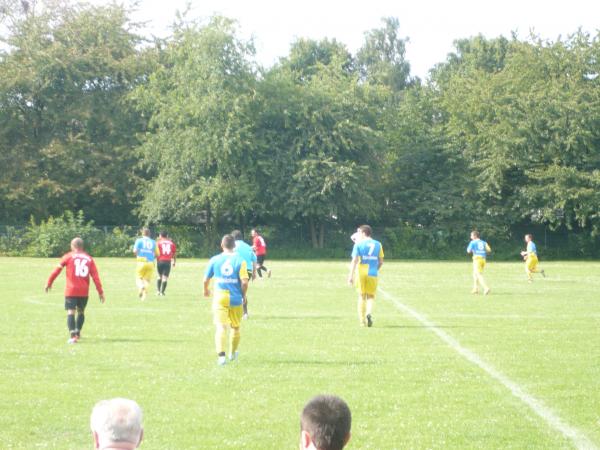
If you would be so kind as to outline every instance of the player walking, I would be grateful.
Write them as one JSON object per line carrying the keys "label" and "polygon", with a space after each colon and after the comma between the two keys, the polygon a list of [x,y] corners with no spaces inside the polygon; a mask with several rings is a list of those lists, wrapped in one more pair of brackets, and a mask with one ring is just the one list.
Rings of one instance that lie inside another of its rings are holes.
{"label": "player walking", "polygon": [[472,255],[473,265],[473,288],[472,293],[477,295],[479,291],[478,288],[480,283],[484,290],[484,295],[490,294],[490,289],[484,280],[483,273],[486,263],[487,254],[491,252],[490,246],[484,241],[480,239],[480,235],[478,231],[472,231],[470,236],[471,240],[466,251]]}
{"label": "player walking", "polygon": [[[69,343],[74,344],[81,338],[81,332],[85,318],[85,309],[87,305],[89,293],[89,279],[91,275],[98,292],[101,304],[105,302],[105,298],[97,269],[94,261],[92,257],[83,251],[84,246],[82,238],[76,237],[71,242],[71,251],[63,256],[58,265],[51,274],[46,284],[45,291],[49,292],[53,283],[64,267],[66,267],[65,308],[67,311],[67,324],[70,335]],[[77,318],[74,317],[77,310]]]}
{"label": "player walking", "polygon": [[240,328],[243,311],[242,305],[245,298],[248,285],[248,272],[246,263],[242,257],[235,252],[235,238],[230,235],[225,235],[221,242],[222,253],[211,258],[205,273],[204,282],[204,297],[210,297],[210,281],[214,277],[214,293],[212,306],[215,328],[215,344],[218,357],[217,364],[224,365],[226,361],[226,348],[227,338],[229,333],[229,358],[232,362],[238,358],[238,348],[240,340]]}
{"label": "player walking", "polygon": [[352,252],[352,258],[348,280],[349,285],[354,284],[356,274],[356,283],[359,291],[358,302],[358,311],[359,321],[361,325],[371,327],[373,323],[372,315],[378,280],[378,271],[382,268],[384,255],[383,248],[379,241],[372,239],[372,228],[368,225],[361,225],[357,230],[358,235],[356,239]]}
{"label": "player walking", "polygon": [[176,246],[171,239],[170,240],[166,231],[161,231],[159,234],[159,238],[157,241],[158,254],[157,267],[158,276],[157,283],[157,295],[161,295],[164,296],[167,285],[167,281],[172,267],[174,268],[176,264]]}
{"label": "player walking", "polygon": [[251,229],[251,235],[253,239],[253,243],[252,248],[257,258],[257,271],[258,275],[262,278],[262,271],[267,272],[268,277],[271,277],[271,271],[264,264],[267,252],[267,248],[266,243],[264,239],[259,233],[257,229]]}
{"label": "player walking", "polygon": [[527,275],[528,281],[530,284],[533,280],[532,273],[541,273],[542,276],[545,277],[545,270],[538,270],[538,265],[539,263],[537,255],[537,248],[533,240],[533,234],[525,234],[524,240],[527,245],[526,250],[520,252],[525,261],[525,270]]}
{"label": "player walking", "polygon": [[[244,242],[241,231],[237,230],[233,230],[231,234],[235,240],[235,252],[239,254],[246,262],[249,279],[254,280],[256,279],[256,268],[257,258],[251,246]],[[243,319],[248,319],[248,295],[246,295],[243,304]]]}
{"label": "player walking", "polygon": [[150,238],[150,232],[149,228],[145,227],[142,230],[142,236],[135,241],[133,252],[136,256],[137,261],[136,276],[136,284],[139,291],[138,296],[143,301],[146,299],[148,287],[151,281],[152,275],[154,271],[154,262],[159,253],[157,248],[156,241]]}

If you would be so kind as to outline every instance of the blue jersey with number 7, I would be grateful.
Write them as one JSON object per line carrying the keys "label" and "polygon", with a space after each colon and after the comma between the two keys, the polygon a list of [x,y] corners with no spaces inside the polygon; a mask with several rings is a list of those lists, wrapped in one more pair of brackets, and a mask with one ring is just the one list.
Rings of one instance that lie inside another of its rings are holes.
{"label": "blue jersey with number 7", "polygon": [[368,266],[368,276],[376,277],[378,275],[379,259],[384,257],[383,249],[380,242],[371,238],[367,238],[355,244],[352,251],[352,258],[359,256],[359,264]]}

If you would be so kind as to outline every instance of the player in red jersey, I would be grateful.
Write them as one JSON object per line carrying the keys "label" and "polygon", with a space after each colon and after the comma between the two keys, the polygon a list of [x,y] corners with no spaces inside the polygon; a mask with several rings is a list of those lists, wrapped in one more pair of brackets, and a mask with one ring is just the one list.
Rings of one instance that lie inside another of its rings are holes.
{"label": "player in red jersey", "polygon": [[268,276],[271,277],[271,270],[267,269],[264,263],[266,256],[267,251],[266,247],[266,243],[263,237],[259,234],[257,229],[251,229],[251,235],[253,239],[253,243],[252,248],[256,254],[257,260],[257,271],[258,275],[262,278],[262,271],[266,271]]}
{"label": "player in red jersey", "polygon": [[161,295],[164,296],[170,272],[172,267],[175,267],[176,263],[176,245],[168,237],[168,233],[162,230],[159,234],[159,238],[157,241],[157,245],[159,253],[157,264],[158,277],[157,282],[157,295]]}
{"label": "player in red jersey", "polygon": [[[97,269],[94,261],[91,256],[83,251],[83,240],[77,236],[71,242],[71,251],[63,256],[58,265],[51,274],[46,284],[45,291],[49,292],[53,283],[64,267],[66,267],[65,308],[67,311],[67,323],[70,334],[69,343],[75,343],[79,340],[82,327],[85,319],[84,312],[88,301],[89,289],[89,278],[92,277],[100,298],[101,303],[105,303],[105,298]],[[75,320],[75,311],[77,311],[77,317]]]}

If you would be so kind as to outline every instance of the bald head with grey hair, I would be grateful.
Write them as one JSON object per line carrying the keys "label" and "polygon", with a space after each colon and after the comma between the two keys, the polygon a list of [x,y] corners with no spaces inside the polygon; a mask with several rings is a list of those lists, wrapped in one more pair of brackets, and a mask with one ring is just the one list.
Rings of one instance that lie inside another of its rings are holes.
{"label": "bald head with grey hair", "polygon": [[134,449],[140,446],[143,437],[142,414],[142,410],[135,401],[123,398],[115,398],[108,400],[103,400],[97,403],[94,407],[91,414],[90,423],[95,445],[95,449],[103,449],[107,450],[115,448],[122,449]]}

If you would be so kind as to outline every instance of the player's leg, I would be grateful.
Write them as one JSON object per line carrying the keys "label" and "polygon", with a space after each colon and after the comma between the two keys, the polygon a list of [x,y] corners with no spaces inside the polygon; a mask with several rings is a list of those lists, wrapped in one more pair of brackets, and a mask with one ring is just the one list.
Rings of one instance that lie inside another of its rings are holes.
{"label": "player's leg", "polygon": [[171,261],[165,261],[163,264],[162,272],[161,279],[162,277],[162,282],[161,295],[165,296],[165,292],[167,285],[167,281],[170,275],[171,265]]}
{"label": "player's leg", "polygon": [[81,331],[85,320],[85,310],[88,301],[88,297],[77,298],[77,304],[76,309],[77,313],[76,322],[76,329],[75,331],[77,339],[80,339],[81,335]]}
{"label": "player's leg", "polygon": [[490,289],[486,283],[483,274],[486,263],[485,259],[481,258],[478,263],[478,273],[477,271],[479,285],[480,283],[484,290],[484,295],[486,295],[490,293]]}
{"label": "player's leg", "polygon": [[76,338],[76,326],[75,315],[77,304],[76,298],[71,297],[65,297],[65,309],[67,312],[67,325],[69,333],[70,338],[67,343],[76,343],[77,339]]}
{"label": "player's leg", "polygon": [[261,279],[262,277],[262,270],[264,270],[263,265],[264,259],[264,255],[257,255],[257,273]]}
{"label": "player's leg", "polygon": [[368,327],[372,327],[373,323],[373,317],[372,317],[377,286],[378,278],[373,276],[366,276],[366,290],[365,288],[366,295],[366,318]]}
{"label": "player's leg", "polygon": [[229,359],[232,361],[237,360],[239,355],[238,350],[240,339],[240,329],[243,311],[243,307],[241,305],[239,306],[230,307],[229,316],[230,321],[231,325],[229,336],[230,340],[229,345]]}
{"label": "player's leg", "polygon": [[359,322],[361,326],[366,326],[367,324],[366,313],[366,308],[367,302],[366,295],[359,291],[357,308],[358,314]]}
{"label": "player's leg", "polygon": [[473,283],[472,294],[478,294],[479,290],[478,289],[478,279],[479,281],[478,272],[478,265],[477,260],[473,259],[473,270],[472,274],[473,278]]}
{"label": "player's leg", "polygon": [[226,352],[228,332],[230,326],[229,307],[222,304],[218,301],[213,300],[213,319],[215,327],[215,347],[217,354],[217,365],[224,365],[226,361]]}

